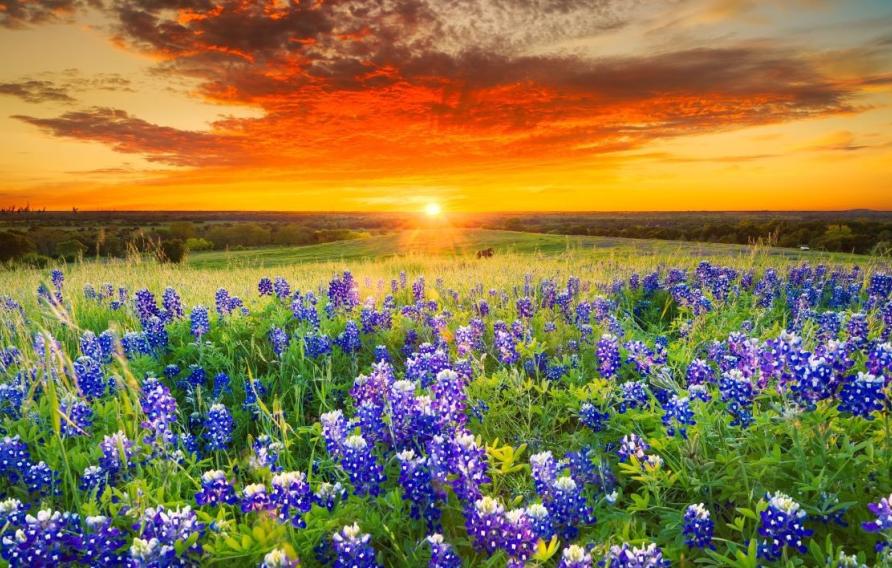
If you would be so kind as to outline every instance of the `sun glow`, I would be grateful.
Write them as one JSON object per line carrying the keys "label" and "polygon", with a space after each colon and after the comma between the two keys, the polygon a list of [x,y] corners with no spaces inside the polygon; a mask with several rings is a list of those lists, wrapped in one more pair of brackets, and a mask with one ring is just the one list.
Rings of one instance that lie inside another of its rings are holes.
{"label": "sun glow", "polygon": [[424,209],[425,215],[432,218],[440,216],[442,212],[442,208],[439,204],[435,202],[431,202],[426,205]]}

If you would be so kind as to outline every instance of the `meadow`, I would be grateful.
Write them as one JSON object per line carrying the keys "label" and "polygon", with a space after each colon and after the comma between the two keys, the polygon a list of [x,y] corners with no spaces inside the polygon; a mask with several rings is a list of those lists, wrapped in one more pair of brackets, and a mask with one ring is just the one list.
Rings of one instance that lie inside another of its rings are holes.
{"label": "meadow", "polygon": [[[563,568],[693,566],[892,566],[892,425],[889,400],[892,375],[892,271],[874,258],[731,246],[474,231],[443,240],[418,231],[303,247],[192,254],[182,266],[136,258],[2,271],[0,492],[0,553],[10,566],[360,566],[559,566]],[[496,248],[495,258],[477,260],[474,250]]]}

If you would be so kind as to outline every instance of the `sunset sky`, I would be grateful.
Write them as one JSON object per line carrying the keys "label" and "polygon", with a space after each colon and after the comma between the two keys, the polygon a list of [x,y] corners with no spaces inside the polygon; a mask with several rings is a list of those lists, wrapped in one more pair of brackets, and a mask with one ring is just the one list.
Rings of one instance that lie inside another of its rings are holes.
{"label": "sunset sky", "polygon": [[892,3],[888,0],[333,0],[252,2],[203,0],[0,0],[0,204],[67,209],[421,210],[435,202],[448,211],[557,210],[892,209]]}

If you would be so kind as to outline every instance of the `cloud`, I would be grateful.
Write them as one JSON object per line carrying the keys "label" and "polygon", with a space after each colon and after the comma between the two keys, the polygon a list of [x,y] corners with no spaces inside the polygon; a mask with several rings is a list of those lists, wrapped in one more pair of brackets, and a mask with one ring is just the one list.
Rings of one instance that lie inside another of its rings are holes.
{"label": "cloud", "polygon": [[77,100],[69,95],[66,88],[58,86],[51,81],[33,80],[25,80],[17,82],[0,83],[0,94],[15,96],[29,103],[60,102],[63,103],[72,103]]}
{"label": "cloud", "polygon": [[77,9],[85,4],[79,0],[0,0],[0,26],[10,28],[19,28],[26,27],[30,24],[39,24],[71,18]]}
{"label": "cloud", "polygon": [[150,161],[182,166],[232,165],[238,161],[240,143],[235,137],[221,138],[208,133],[187,131],[156,125],[132,116],[122,110],[98,107],[87,110],[69,112],[55,118],[39,118],[31,116],[17,115],[11,117],[39,127],[55,136],[105,143],[118,152],[143,154]]}
{"label": "cloud", "polygon": [[[620,30],[635,19],[637,3],[608,0],[366,0],[267,2],[240,0],[111,0],[106,6],[118,45],[156,57],[158,79],[196,81],[198,94],[209,101],[255,107],[263,113],[259,118],[223,118],[201,133],[156,126],[117,109],[88,109],[51,118],[18,117],[54,135],[102,142],[122,152],[143,154],[153,161],[175,165],[298,169],[322,177],[339,167],[370,174],[469,168],[597,155],[639,148],[654,140],[853,111],[852,97],[869,81],[838,80],[823,70],[814,56],[776,42],[718,42],[710,47],[679,45],[670,50],[603,57],[584,52],[550,49],[554,43]],[[746,10],[750,2],[716,2],[724,12]]]}

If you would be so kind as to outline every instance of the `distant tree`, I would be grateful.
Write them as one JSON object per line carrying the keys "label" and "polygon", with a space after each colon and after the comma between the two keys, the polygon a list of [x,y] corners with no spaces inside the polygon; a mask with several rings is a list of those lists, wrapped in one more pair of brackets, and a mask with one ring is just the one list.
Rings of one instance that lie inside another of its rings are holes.
{"label": "distant tree", "polygon": [[196,236],[197,234],[197,229],[194,223],[190,222],[175,222],[170,224],[169,231],[171,237],[180,239],[185,241]]}
{"label": "distant tree", "polygon": [[206,239],[193,237],[186,239],[185,243],[185,248],[189,251],[193,252],[198,251],[212,250],[214,247],[213,243]]}
{"label": "distant tree", "polygon": [[87,248],[79,239],[69,239],[59,242],[56,246],[56,254],[68,261],[72,261],[78,259],[86,252]]}
{"label": "distant tree", "polygon": [[172,240],[162,241],[160,250],[161,256],[160,260],[175,263],[181,263],[185,255],[187,250],[183,241],[179,239],[170,239]]}
{"label": "distant tree", "polygon": [[19,258],[35,250],[35,244],[25,237],[19,234],[8,232],[0,232],[0,261],[5,261]]}

